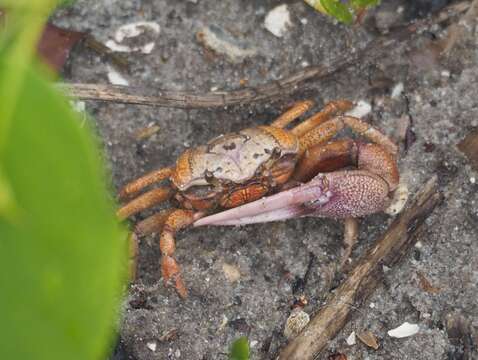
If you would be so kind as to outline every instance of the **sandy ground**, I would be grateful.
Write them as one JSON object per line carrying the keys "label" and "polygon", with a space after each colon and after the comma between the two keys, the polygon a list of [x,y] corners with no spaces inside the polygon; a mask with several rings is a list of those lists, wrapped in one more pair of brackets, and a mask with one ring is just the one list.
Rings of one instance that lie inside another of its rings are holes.
{"label": "sandy ground", "polygon": [[[476,340],[478,324],[478,172],[455,147],[468,132],[478,126],[478,48],[476,23],[472,23],[448,58],[438,59],[430,42],[447,34],[438,25],[405,48],[397,49],[375,64],[362,64],[341,73],[326,83],[314,81],[304,90],[275,102],[206,110],[181,110],[88,102],[87,110],[95,118],[117,188],[149,170],[172,164],[187,147],[204,143],[214,136],[250,126],[268,123],[296,99],[310,98],[317,102],[316,111],[328,100],[339,98],[368,101],[373,107],[367,120],[397,139],[400,126],[407,118],[412,119],[416,141],[399,156],[401,173],[412,194],[433,174],[438,175],[445,200],[427,221],[427,230],[404,263],[388,272],[383,284],[330,345],[321,359],[336,351],[347,355],[348,359],[425,359],[476,359],[469,349]],[[327,270],[337,263],[341,248],[342,224],[326,219],[303,219],[251,226],[189,229],[177,235],[176,257],[182,265],[184,278],[190,290],[189,298],[183,301],[170,289],[164,287],[159,274],[159,249],[156,235],[141,240],[137,283],[132,285],[124,307],[116,359],[226,359],[227,348],[235,338],[245,334],[250,340],[253,359],[271,359],[286,342],[282,329],[290,312],[294,284],[305,275],[311,253],[316,257],[304,290],[309,303],[304,310],[311,314],[321,305],[327,293]],[[262,84],[311,64],[326,64],[363,46],[375,36],[374,26],[350,27],[339,25],[317,13],[301,1],[287,1],[292,23],[281,39],[264,29],[264,16],[280,2],[261,0],[252,1],[78,0],[74,6],[57,12],[54,23],[76,30],[88,30],[101,41],[111,38],[118,27],[127,23],[144,20],[157,22],[162,27],[152,54],[127,54],[133,70],[125,76],[131,85],[201,92],[239,88],[246,78],[248,85]],[[196,32],[213,25],[252,52],[252,56],[236,63],[203,47],[196,39]],[[69,81],[89,83],[108,83],[106,62],[91,51],[84,49],[75,53],[65,77]],[[383,31],[415,14],[408,2],[397,1],[384,4],[368,19]],[[361,221],[359,244],[354,249],[353,258],[357,258],[387,227],[393,219],[385,214],[376,214]],[[368,331],[375,333],[380,345],[377,351],[360,343],[350,346],[344,340],[353,332]],[[390,338],[386,332],[406,321],[420,325],[419,334],[403,339]],[[159,126],[159,132],[146,139],[137,141],[135,133],[150,125]],[[240,272],[239,280],[232,282],[225,278],[224,263]],[[464,335],[449,324],[461,317],[470,331]],[[420,284],[422,275],[436,290],[426,292]],[[392,90],[397,83],[403,83],[404,91],[392,99]]]}

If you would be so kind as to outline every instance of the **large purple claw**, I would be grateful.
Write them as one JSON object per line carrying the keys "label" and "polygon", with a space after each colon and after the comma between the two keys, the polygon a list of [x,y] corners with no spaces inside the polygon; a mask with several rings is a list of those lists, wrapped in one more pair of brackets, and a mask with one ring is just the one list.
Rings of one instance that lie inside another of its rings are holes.
{"label": "large purple claw", "polygon": [[344,218],[364,216],[384,209],[389,201],[388,195],[389,189],[388,183],[379,176],[367,171],[356,170],[352,171],[341,171],[318,175],[308,183],[247,204],[200,219],[194,223],[194,226],[211,225],[240,225],[281,220],[309,215],[321,217]]}

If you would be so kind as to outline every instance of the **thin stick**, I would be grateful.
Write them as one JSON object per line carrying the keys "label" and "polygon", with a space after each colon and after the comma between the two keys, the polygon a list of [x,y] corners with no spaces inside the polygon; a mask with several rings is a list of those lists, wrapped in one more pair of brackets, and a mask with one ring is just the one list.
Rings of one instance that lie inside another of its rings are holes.
{"label": "thin stick", "polygon": [[315,79],[325,79],[338,72],[362,62],[373,61],[382,57],[389,51],[410,38],[414,34],[419,33],[431,25],[443,22],[467,10],[469,6],[469,2],[460,2],[447,7],[431,18],[418,21],[408,26],[397,29],[386,35],[380,36],[373,40],[364,48],[352,54],[344,54],[327,66],[312,66],[298,71],[287,77],[258,86],[229,91],[200,94],[188,91],[178,91],[100,84],[58,84],[59,89],[80,100],[93,100],[120,103],[189,109],[196,108],[204,108],[221,107],[270,100],[285,96],[302,89],[305,82]]}
{"label": "thin stick", "polygon": [[441,195],[438,191],[437,179],[435,175],[423,187],[415,197],[410,206],[393,222],[389,228],[361,258],[353,268],[348,277],[334,293],[330,295],[326,304],[313,318],[306,328],[282,350],[279,356],[278,360],[305,360],[314,359],[338,333],[352,316],[355,307],[360,307],[381,283],[383,278],[383,264],[390,268],[395,265],[404,257],[417,241],[418,235],[422,231],[423,223],[441,199]]}

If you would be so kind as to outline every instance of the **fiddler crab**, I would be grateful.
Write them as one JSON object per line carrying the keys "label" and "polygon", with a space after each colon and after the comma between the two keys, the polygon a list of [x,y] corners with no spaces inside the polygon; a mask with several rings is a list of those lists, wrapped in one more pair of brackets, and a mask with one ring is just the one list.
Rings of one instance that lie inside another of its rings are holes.
{"label": "fiddler crab", "polygon": [[[172,282],[181,298],[187,297],[187,290],[180,273],[180,268],[174,257],[175,245],[175,234],[180,230],[190,226],[217,225],[237,225],[266,222],[306,216],[338,218],[345,220],[345,244],[342,262],[348,258],[357,236],[358,228],[355,218],[382,211],[390,204],[393,193],[399,182],[399,173],[397,165],[397,147],[386,135],[362,120],[345,114],[355,106],[351,101],[340,100],[330,102],[319,112],[290,129],[285,128],[314,106],[311,100],[298,102],[267,126],[260,126],[220,136],[201,146],[187,150],[178,158],[175,166],[155,170],[127,184],[120,192],[119,197],[123,200],[130,198],[152,184],[167,181],[168,185],[152,189],[127,202],[116,212],[122,220],[167,200],[173,200],[178,207],[162,210],[139,222],[135,228],[135,234],[142,235],[160,232],[161,270],[166,286]],[[347,138],[332,141],[333,137],[346,126],[369,142]]]}

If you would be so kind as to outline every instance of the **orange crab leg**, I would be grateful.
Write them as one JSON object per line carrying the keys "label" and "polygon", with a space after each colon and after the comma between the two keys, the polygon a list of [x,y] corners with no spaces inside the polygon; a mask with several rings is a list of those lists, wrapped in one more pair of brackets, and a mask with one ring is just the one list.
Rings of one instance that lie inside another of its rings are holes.
{"label": "orange crab leg", "polygon": [[175,209],[166,209],[154,214],[154,215],[150,216],[138,223],[135,227],[135,233],[141,236],[149,235],[150,234],[161,231],[166,221],[170,215]]}
{"label": "orange crab leg", "polygon": [[164,201],[170,198],[174,193],[173,189],[166,187],[159,187],[161,188],[154,189],[139,196],[128,203],[122,207],[117,211],[117,215],[120,219],[124,219],[132,215]]}
{"label": "orange crab leg", "polygon": [[310,99],[305,101],[300,101],[295,103],[291,108],[281,115],[274,121],[271,124],[271,126],[281,128],[285,127],[293,121],[309,110],[314,104]]}
{"label": "orange crab leg", "polygon": [[161,260],[161,269],[164,281],[166,285],[172,280],[179,295],[183,298],[187,298],[187,290],[180,274],[180,268],[173,256],[175,249],[175,242],[174,235],[180,230],[192,224],[196,218],[194,212],[190,210],[175,209],[166,219],[160,239],[160,248],[162,257]]}
{"label": "orange crab leg", "polygon": [[122,189],[119,193],[119,198],[124,199],[137,193],[146,187],[150,185],[161,181],[166,179],[170,177],[174,171],[174,167],[168,167],[166,168],[162,168],[151,172],[129,183],[124,187]]}
{"label": "orange crab leg", "polygon": [[378,130],[366,122],[358,118],[349,116],[342,116],[339,117],[344,124],[350,128],[359,135],[363,136],[386,149],[388,152],[394,156],[396,156],[398,152],[398,148],[396,144],[388,137]]}
{"label": "orange crab leg", "polygon": [[354,104],[347,100],[338,100],[327,103],[321,111],[299,124],[290,131],[296,136],[300,137],[316,127],[321,124],[340,113],[343,113],[353,108]]}
{"label": "orange crab leg", "polygon": [[355,142],[351,139],[346,138],[328,143],[323,145],[316,145],[306,150],[304,154],[299,161],[296,167],[293,175],[293,179],[302,183],[310,180],[316,175],[321,172],[330,172],[355,164],[357,152]]}
{"label": "orange crab leg", "polygon": [[308,149],[316,145],[325,143],[333,138],[339,131],[343,129],[344,125],[342,121],[338,118],[333,118],[318,126],[314,128],[299,138],[300,144],[300,156]]}

